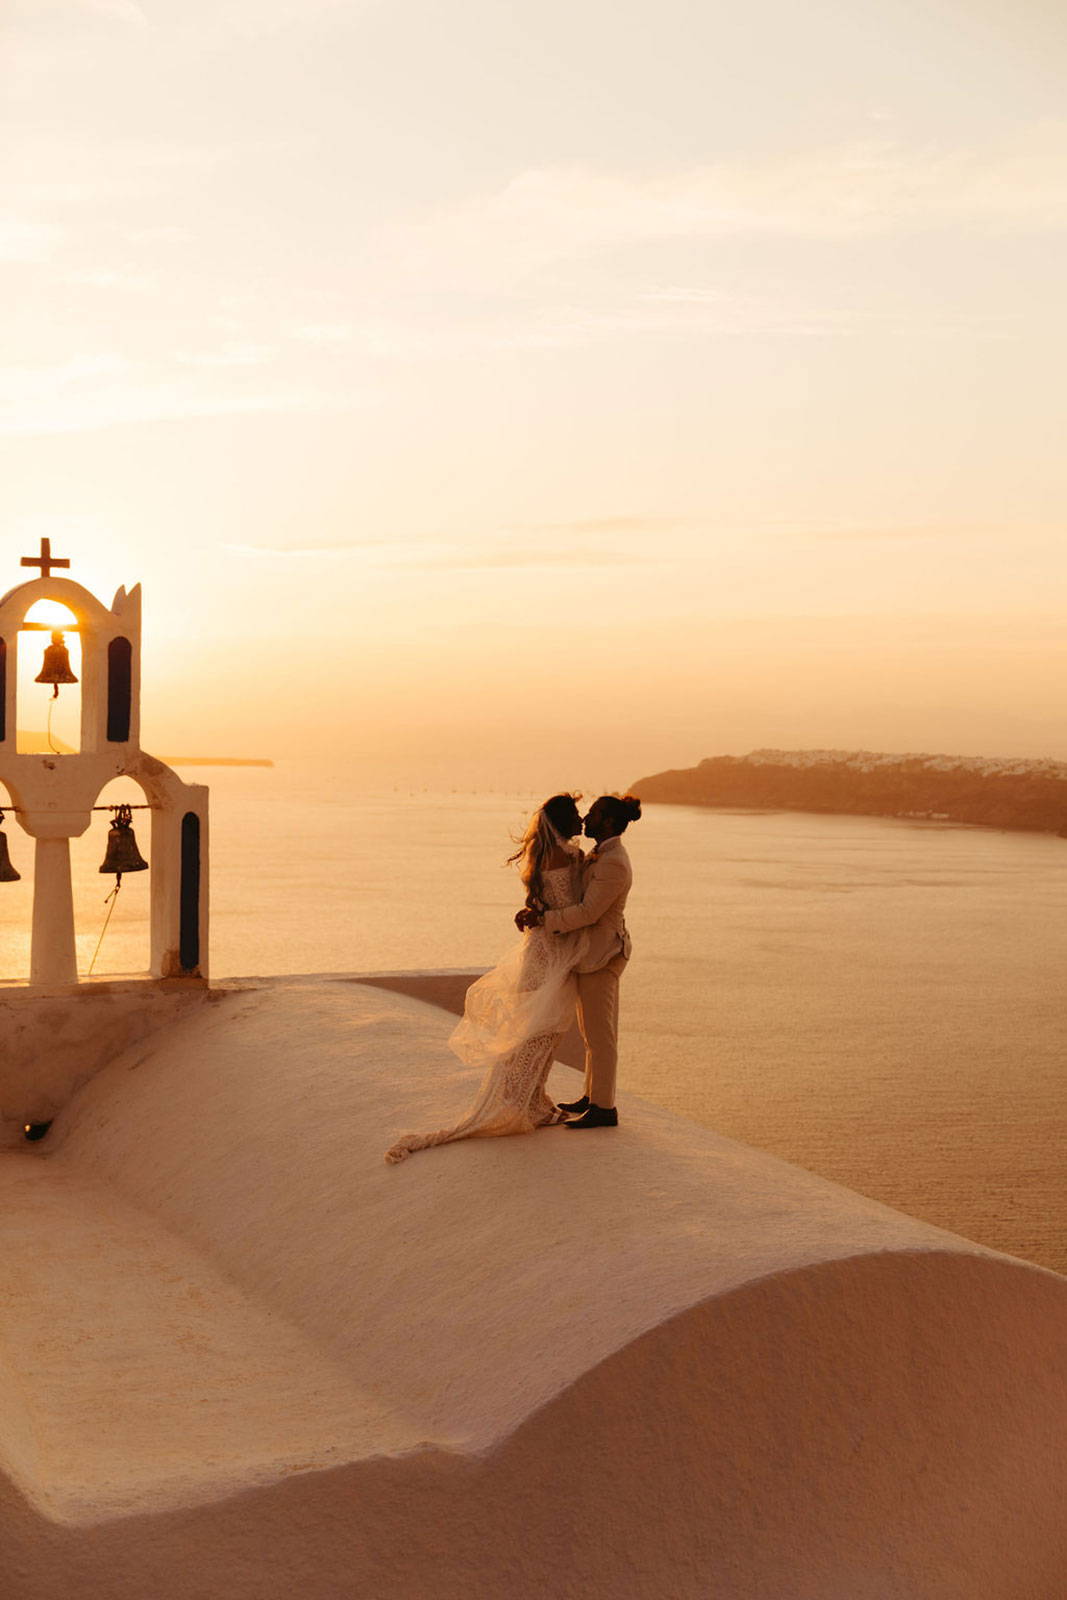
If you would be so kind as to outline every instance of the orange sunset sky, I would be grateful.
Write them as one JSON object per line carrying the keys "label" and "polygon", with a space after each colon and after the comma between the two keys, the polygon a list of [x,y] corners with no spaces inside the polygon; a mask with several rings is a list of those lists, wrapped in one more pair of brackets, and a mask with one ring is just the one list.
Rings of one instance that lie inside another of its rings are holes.
{"label": "orange sunset sky", "polygon": [[7,0],[0,23],[0,338],[0,589],[22,579],[17,560],[47,534],[76,577],[104,595],[142,580],[145,593],[145,745],[162,753],[298,756],[327,751],[377,780],[510,786],[573,781],[620,785],[650,770],[767,744],[1067,756],[1065,709],[1064,229],[1067,224],[1067,19],[1053,0],[812,0],[461,0]]}

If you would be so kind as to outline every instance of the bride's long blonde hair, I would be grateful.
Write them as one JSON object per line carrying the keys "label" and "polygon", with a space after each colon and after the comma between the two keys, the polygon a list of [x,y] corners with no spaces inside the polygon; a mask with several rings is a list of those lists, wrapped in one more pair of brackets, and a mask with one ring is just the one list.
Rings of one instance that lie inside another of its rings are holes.
{"label": "bride's long blonde hair", "polygon": [[526,908],[539,912],[544,912],[543,883],[544,864],[554,849],[581,830],[577,804],[580,795],[561,793],[550,798],[533,815],[515,853],[508,859],[508,863],[520,862],[520,878],[526,889]]}

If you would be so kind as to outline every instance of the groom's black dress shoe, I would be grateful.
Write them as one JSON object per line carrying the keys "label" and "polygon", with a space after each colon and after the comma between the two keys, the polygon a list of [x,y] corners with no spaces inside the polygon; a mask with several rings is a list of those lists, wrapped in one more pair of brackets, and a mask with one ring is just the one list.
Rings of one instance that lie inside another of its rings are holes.
{"label": "groom's black dress shoe", "polygon": [[568,1103],[562,1102],[558,1103],[558,1109],[570,1114],[584,1112],[590,1104],[589,1099],[587,1095],[583,1095],[578,1100]]}
{"label": "groom's black dress shoe", "polygon": [[565,1123],[564,1126],[569,1129],[582,1129],[600,1127],[614,1127],[618,1125],[618,1115],[616,1107],[602,1108],[590,1102],[588,1107],[582,1115]]}

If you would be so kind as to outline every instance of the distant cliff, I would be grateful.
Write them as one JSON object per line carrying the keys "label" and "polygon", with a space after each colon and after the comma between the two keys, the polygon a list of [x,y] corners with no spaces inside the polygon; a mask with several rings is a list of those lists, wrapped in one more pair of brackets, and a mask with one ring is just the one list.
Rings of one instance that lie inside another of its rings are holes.
{"label": "distant cliff", "polygon": [[696,767],[663,772],[636,781],[630,790],[648,802],[723,807],[759,808],[941,820],[1000,828],[1052,832],[1067,838],[1067,764],[1050,761],[916,754],[888,755],[862,751],[817,750],[813,751],[758,750],[742,757],[723,756],[704,759]]}

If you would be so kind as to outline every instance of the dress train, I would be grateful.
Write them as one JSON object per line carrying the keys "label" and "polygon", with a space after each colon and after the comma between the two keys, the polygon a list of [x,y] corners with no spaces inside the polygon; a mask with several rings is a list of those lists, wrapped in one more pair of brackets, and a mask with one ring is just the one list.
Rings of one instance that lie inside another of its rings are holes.
{"label": "dress train", "polygon": [[[430,1133],[406,1133],[386,1152],[385,1161],[396,1165],[415,1151],[462,1139],[527,1133],[564,1120],[543,1086],[562,1038],[573,1020],[577,990],[575,968],[588,941],[585,931],[554,936],[539,928],[528,931],[496,967],[472,984],[466,995],[464,1016],[449,1039],[450,1048],[466,1063],[487,1068],[478,1096],[460,1123]],[[544,874],[544,893],[547,904],[561,908],[579,898],[581,853],[576,848],[571,864]]]}

